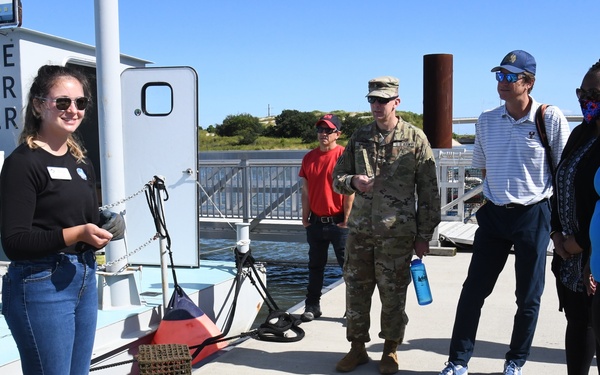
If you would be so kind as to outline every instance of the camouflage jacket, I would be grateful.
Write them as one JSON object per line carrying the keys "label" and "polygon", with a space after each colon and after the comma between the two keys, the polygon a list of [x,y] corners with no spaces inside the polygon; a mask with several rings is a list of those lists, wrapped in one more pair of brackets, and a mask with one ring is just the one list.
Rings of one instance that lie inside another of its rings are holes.
{"label": "camouflage jacket", "polygon": [[[356,194],[348,223],[351,233],[366,232],[385,237],[411,236],[430,241],[434,231],[440,220],[440,199],[437,180],[435,160],[430,145],[423,131],[400,118],[396,129],[384,138],[378,132],[375,122],[357,129],[351,137],[343,153],[338,160],[333,172],[334,190],[342,194]],[[362,174],[374,177],[373,191],[366,193],[357,192],[351,185],[352,176]]]}

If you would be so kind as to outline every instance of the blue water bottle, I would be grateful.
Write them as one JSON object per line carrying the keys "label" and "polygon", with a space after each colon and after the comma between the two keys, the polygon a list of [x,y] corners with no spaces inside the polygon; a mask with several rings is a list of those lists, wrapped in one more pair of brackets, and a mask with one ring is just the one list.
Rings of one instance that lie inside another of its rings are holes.
{"label": "blue water bottle", "polygon": [[426,305],[432,303],[432,296],[430,287],[426,271],[425,266],[420,259],[416,259],[410,262],[412,263],[410,268],[414,286],[419,306],[420,305]]}

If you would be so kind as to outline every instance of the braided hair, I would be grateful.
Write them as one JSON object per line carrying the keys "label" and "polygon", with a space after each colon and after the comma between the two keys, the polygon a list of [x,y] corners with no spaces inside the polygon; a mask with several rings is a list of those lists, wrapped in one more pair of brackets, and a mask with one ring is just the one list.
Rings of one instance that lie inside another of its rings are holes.
{"label": "braided hair", "polygon": [[587,74],[598,74],[600,71],[600,60],[593,65],[589,69]]}

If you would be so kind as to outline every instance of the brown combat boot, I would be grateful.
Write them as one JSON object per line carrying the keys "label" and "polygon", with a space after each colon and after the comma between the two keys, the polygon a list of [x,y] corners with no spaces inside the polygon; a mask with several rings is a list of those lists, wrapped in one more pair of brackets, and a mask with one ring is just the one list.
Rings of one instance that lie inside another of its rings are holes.
{"label": "brown combat boot", "polygon": [[379,366],[379,370],[381,374],[395,374],[399,369],[398,359],[396,353],[398,342],[389,340],[385,340],[382,358]]}
{"label": "brown combat boot", "polygon": [[367,354],[364,342],[352,341],[351,345],[351,349],[347,355],[338,362],[336,366],[336,370],[340,372],[348,372],[352,371],[359,365],[366,364],[369,360],[368,354]]}

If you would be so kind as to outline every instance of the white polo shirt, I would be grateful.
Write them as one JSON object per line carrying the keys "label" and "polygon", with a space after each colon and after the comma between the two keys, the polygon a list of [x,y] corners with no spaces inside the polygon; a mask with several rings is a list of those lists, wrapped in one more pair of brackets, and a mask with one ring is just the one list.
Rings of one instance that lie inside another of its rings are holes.
{"label": "white polo shirt", "polygon": [[[552,195],[552,178],[545,151],[542,145],[535,123],[535,112],[540,105],[531,97],[532,103],[530,112],[524,117],[516,120],[511,117],[506,110],[505,105],[483,112],[476,123],[476,134],[472,164],[474,168],[486,169],[486,176],[483,187],[484,196],[497,205],[502,205],[510,203],[529,205],[536,203]],[[567,120],[560,110],[554,106],[549,106],[544,114],[547,136],[551,147],[555,165],[557,164],[570,133],[570,129]]]}

